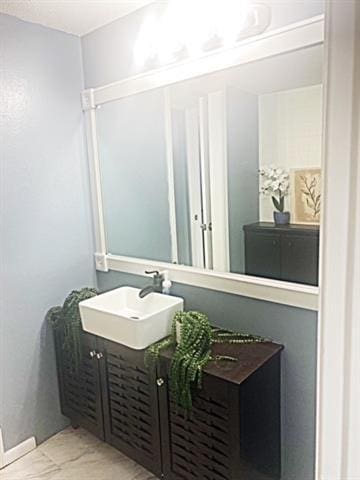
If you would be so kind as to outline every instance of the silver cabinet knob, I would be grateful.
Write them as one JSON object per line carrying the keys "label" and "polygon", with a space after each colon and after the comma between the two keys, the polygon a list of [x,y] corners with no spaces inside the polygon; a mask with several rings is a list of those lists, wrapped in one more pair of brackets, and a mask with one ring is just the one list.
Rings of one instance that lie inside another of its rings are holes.
{"label": "silver cabinet knob", "polygon": [[103,354],[100,352],[96,354],[97,359],[100,360],[102,357],[103,359]]}
{"label": "silver cabinet knob", "polygon": [[96,352],[97,351],[93,350],[89,352],[89,355],[91,358],[95,357],[96,353]]}
{"label": "silver cabinet knob", "polygon": [[162,378],[158,378],[156,381],[157,385],[160,387],[164,384],[164,380]]}

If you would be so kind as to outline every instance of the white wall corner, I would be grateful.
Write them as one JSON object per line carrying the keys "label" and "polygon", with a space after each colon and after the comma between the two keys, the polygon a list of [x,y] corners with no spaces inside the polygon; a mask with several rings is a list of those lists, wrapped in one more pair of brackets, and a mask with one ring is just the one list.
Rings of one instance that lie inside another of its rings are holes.
{"label": "white wall corner", "polygon": [[100,253],[96,253],[94,254],[95,260],[96,269],[97,271],[108,272],[109,270],[108,265],[107,258],[106,254]]}
{"label": "white wall corner", "polygon": [[10,464],[27,454],[36,448],[36,442],[35,437],[31,437],[11,449],[7,451],[4,450],[4,446],[2,432],[0,428],[0,470]]}

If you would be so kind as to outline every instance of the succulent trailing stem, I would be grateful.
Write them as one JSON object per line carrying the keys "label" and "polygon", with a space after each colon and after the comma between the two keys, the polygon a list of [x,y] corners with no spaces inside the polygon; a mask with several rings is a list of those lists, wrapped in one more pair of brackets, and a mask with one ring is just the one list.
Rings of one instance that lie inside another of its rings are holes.
{"label": "succulent trailing stem", "polygon": [[[265,342],[270,340],[258,336],[241,333],[235,333],[227,330],[211,327],[207,315],[199,312],[191,311],[189,312],[177,312],[172,323],[172,332],[170,336],[150,346],[145,353],[145,364],[149,367],[156,366],[161,350],[171,346],[176,346],[171,362],[169,374],[169,382],[172,395],[177,405],[190,412],[192,406],[192,394],[193,386],[201,390],[203,369],[209,361],[230,361],[237,362],[236,358],[230,356],[212,355],[211,346],[217,343],[230,343],[241,344]],[[177,345],[176,332],[176,325],[179,321],[181,336],[180,341]]]}
{"label": "succulent trailing stem", "polygon": [[82,301],[97,295],[97,290],[86,287],[79,290],[75,290],[70,293],[66,299],[62,307],[58,306],[51,308],[46,315],[46,320],[50,322],[54,329],[55,328],[63,327],[64,335],[64,340],[63,347],[70,359],[70,364],[72,369],[72,373],[77,374],[79,370],[82,359],[81,337],[82,327],[79,308],[79,303]]}

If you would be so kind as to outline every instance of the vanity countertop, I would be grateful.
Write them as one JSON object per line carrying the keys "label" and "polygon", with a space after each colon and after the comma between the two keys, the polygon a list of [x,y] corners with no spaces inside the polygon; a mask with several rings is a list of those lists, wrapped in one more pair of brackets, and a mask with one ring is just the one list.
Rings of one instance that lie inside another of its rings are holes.
{"label": "vanity countertop", "polygon": [[[217,377],[229,382],[239,385],[244,382],[247,378],[274,356],[280,353],[284,347],[279,344],[271,342],[266,342],[262,343],[238,344],[222,343],[224,344],[213,344],[212,349],[213,355],[223,355],[238,358],[237,362],[221,360],[219,361],[212,361],[207,364],[203,371],[212,376]],[[160,356],[170,361],[175,350],[174,346],[162,351]]]}

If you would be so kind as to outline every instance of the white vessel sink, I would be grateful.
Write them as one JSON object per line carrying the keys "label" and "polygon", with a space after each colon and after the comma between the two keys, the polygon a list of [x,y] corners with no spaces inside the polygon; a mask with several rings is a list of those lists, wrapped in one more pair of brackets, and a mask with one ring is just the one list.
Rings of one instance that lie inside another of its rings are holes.
{"label": "white vessel sink", "polygon": [[155,293],[151,293],[141,299],[139,295],[140,289],[129,287],[122,287],[80,302],[79,306],[83,329],[87,332],[97,335],[138,350],[146,348],[153,343],[165,337],[170,334],[172,322],[175,312],[183,310],[183,298]]}

